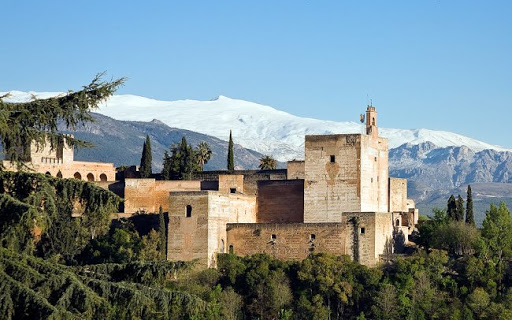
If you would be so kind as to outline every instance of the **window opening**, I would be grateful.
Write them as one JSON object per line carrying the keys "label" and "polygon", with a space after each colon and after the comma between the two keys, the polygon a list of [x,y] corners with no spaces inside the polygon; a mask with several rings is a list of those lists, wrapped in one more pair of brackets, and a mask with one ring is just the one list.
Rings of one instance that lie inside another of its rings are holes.
{"label": "window opening", "polygon": [[230,193],[236,193],[236,188],[230,188]]}
{"label": "window opening", "polygon": [[192,215],[192,207],[191,205],[187,205],[186,208],[186,217],[191,217]]}
{"label": "window opening", "polygon": [[363,226],[361,229],[360,227],[360,232],[361,234],[365,234],[365,229]]}
{"label": "window opening", "polygon": [[330,155],[330,162],[333,163],[335,162],[335,155]]}

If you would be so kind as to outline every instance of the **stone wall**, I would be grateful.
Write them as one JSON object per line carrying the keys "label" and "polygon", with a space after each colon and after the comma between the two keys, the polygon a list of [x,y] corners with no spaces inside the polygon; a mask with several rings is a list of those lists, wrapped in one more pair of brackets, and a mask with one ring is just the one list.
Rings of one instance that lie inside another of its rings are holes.
{"label": "stone wall", "polygon": [[248,194],[257,195],[257,181],[264,180],[285,180],[287,176],[287,169],[278,169],[276,170],[236,170],[231,172],[226,170],[214,171],[206,171],[193,173],[192,177],[194,180],[213,181],[219,181],[219,175],[244,175],[244,193]]}
{"label": "stone wall", "polygon": [[270,181],[258,181],[257,214],[257,223],[294,223],[303,222],[304,218],[304,180],[274,180]]}
{"label": "stone wall", "polygon": [[361,207],[360,211],[367,212],[387,212],[388,208],[388,193],[389,189],[388,182],[388,146],[387,139],[374,136],[375,135],[361,135],[361,156],[360,160],[361,174]]}
{"label": "stone wall", "polygon": [[244,176],[242,175],[219,175],[218,187],[218,191],[220,192],[227,193],[244,193]]}
{"label": "stone wall", "polygon": [[407,180],[398,178],[389,178],[389,205],[388,212],[408,212],[407,199]]}
{"label": "stone wall", "polygon": [[328,252],[335,255],[341,255],[346,254],[344,237],[345,229],[345,225],[341,223],[318,223],[262,224],[259,223],[255,224],[227,224],[227,235],[228,251],[232,250],[236,255],[245,256],[261,253],[265,253],[275,258],[283,260],[304,260],[311,252]]}
{"label": "stone wall", "polygon": [[287,161],[287,179],[291,180],[292,179],[304,179],[305,177],[305,161],[300,161],[295,160],[291,161]]}
{"label": "stone wall", "polygon": [[[199,191],[195,192],[174,192],[170,194],[168,234],[167,253],[167,259],[173,261],[191,261],[197,259],[198,263],[207,266],[209,265],[208,256],[208,191]],[[187,217],[187,206],[191,206],[191,212],[190,217]]]}
{"label": "stone wall", "polygon": [[169,193],[172,191],[197,191],[201,190],[201,182],[196,180],[156,180],[152,178],[147,179],[125,179],[124,196],[124,213],[134,213],[138,211],[154,212],[158,212],[160,206],[162,206],[163,211],[168,211],[169,207]]}
{"label": "stone wall", "polygon": [[217,253],[226,252],[227,245],[226,224],[232,222],[239,222],[254,223],[256,219],[256,197],[251,195],[224,193],[213,191],[189,191],[185,192],[170,192],[168,239],[168,260],[179,261],[189,261],[197,259],[200,264],[210,267],[216,267]]}
{"label": "stone wall", "polygon": [[362,264],[373,267],[379,263],[380,259],[380,255],[384,254],[387,248],[393,244],[392,240],[393,234],[392,215],[388,213],[362,212],[347,212],[343,214],[343,219],[346,226],[345,240],[348,254],[355,260]]}
{"label": "stone wall", "polygon": [[360,180],[361,135],[330,135],[316,136],[306,136],[305,145],[304,219],[305,223],[322,222],[341,222],[342,212],[347,211],[360,211],[361,207]]}

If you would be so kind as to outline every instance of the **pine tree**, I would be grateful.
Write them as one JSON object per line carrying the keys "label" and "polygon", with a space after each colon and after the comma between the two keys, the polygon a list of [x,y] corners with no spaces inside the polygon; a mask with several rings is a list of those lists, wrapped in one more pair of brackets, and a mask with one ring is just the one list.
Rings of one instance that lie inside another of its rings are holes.
{"label": "pine tree", "polygon": [[166,246],[167,238],[165,220],[164,212],[163,211],[162,206],[160,206],[159,209],[159,233],[160,239],[159,244],[159,248],[161,259],[162,260],[166,260]]}
{"label": "pine tree", "polygon": [[464,202],[463,198],[459,195],[458,196],[456,206],[456,211],[455,220],[458,221],[464,221]]}
{"label": "pine tree", "polygon": [[152,172],[152,168],[151,166],[152,160],[151,141],[149,135],[147,135],[143,147],[140,166],[139,169],[141,179],[142,178],[148,178],[151,176]]}
{"label": "pine tree", "polygon": [[473,203],[471,186],[469,185],[468,184],[467,192],[467,196],[466,213],[466,217],[465,222],[470,225],[475,226],[474,216],[473,209]]}
{"label": "pine tree", "polygon": [[456,220],[456,216],[457,204],[455,197],[452,195],[451,195],[448,201],[447,206],[447,215],[450,220]]}
{"label": "pine tree", "polygon": [[227,165],[227,169],[230,171],[234,171],[234,154],[233,150],[234,146],[232,136],[232,131],[230,130],[229,142],[228,146]]}
{"label": "pine tree", "polygon": [[5,158],[19,164],[23,161],[31,161],[29,151],[32,142],[38,147],[42,147],[49,142],[52,148],[64,142],[68,145],[77,147],[91,145],[86,142],[65,134],[58,132],[58,123],[64,123],[68,129],[75,129],[77,125],[92,121],[93,117],[91,111],[98,108],[99,104],[112,95],[118,87],[124,83],[125,79],[123,78],[109,82],[104,82],[100,79],[104,74],[98,74],[89,85],[84,86],[82,90],[75,92],[69,90],[67,94],[45,99],[35,99],[29,102],[17,103],[8,103],[3,101],[8,95],[0,96],[0,138]]}
{"label": "pine tree", "polygon": [[170,180],[171,178],[171,171],[172,161],[171,157],[167,151],[164,152],[163,164],[163,168],[161,173],[164,180]]}

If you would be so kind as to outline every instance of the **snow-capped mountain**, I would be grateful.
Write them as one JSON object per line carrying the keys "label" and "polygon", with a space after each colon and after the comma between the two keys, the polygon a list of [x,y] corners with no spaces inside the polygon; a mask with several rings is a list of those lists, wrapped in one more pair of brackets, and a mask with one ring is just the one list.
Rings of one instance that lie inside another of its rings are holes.
{"label": "snow-capped mountain", "polygon": [[[269,154],[281,161],[303,158],[304,136],[313,134],[360,133],[364,130],[361,124],[353,122],[338,122],[299,117],[261,104],[220,96],[210,101],[187,100],[171,101],[161,101],[134,95],[115,95],[103,104],[97,112],[119,120],[146,121],[157,119],[171,127],[186,129],[213,136],[224,140],[228,139],[229,133],[232,129],[235,142],[264,154]],[[512,149],[503,148],[457,134],[449,132],[424,129],[396,129],[380,128],[380,135],[388,138],[390,148],[395,148],[405,143],[416,145],[430,141],[438,147],[466,146],[471,150],[477,152],[488,149],[499,151],[512,151]],[[10,91],[10,97],[4,101],[18,102],[30,100],[34,97],[45,98],[60,94],[49,92],[30,92]],[[353,118],[353,114],[347,114],[347,118]]]}

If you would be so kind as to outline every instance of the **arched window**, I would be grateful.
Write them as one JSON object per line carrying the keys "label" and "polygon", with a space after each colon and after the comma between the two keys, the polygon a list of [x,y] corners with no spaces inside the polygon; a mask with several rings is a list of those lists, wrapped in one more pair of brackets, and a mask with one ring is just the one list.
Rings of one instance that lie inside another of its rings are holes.
{"label": "arched window", "polygon": [[51,176],[51,174],[48,170],[45,174],[45,175],[50,176]]}
{"label": "arched window", "polygon": [[224,241],[225,240],[221,239],[221,245],[219,249],[220,254],[221,253],[225,253],[225,248]]}
{"label": "arched window", "polygon": [[58,178],[62,178],[63,177],[61,171],[59,170],[56,176]]}
{"label": "arched window", "polygon": [[107,181],[107,177],[106,174],[102,173],[99,178],[100,178],[100,181]]}
{"label": "arched window", "polygon": [[396,219],[396,223],[395,221],[397,227],[400,226],[400,220],[398,219]]}
{"label": "arched window", "polygon": [[375,120],[375,118],[372,118],[372,125],[375,126],[376,125]]}
{"label": "arched window", "polygon": [[191,217],[192,215],[192,207],[191,205],[187,205],[186,208],[186,217]]}
{"label": "arched window", "polygon": [[77,172],[74,174],[74,178],[80,180],[82,179],[81,174],[78,172]]}
{"label": "arched window", "polygon": [[92,173],[88,173],[90,174],[87,174],[87,180],[90,181],[94,181],[94,175]]}
{"label": "arched window", "polygon": [[234,249],[233,245],[230,245],[229,248],[229,254],[233,254],[234,253]]}

